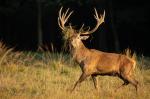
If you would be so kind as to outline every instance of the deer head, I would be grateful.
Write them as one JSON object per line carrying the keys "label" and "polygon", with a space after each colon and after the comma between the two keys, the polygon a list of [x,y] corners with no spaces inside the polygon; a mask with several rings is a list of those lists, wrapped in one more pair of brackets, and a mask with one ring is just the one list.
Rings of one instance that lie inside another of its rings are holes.
{"label": "deer head", "polygon": [[66,11],[67,12],[62,13],[63,6],[62,8],[61,6],[61,9],[59,11],[58,23],[60,28],[62,29],[63,37],[65,40],[69,41],[69,43],[73,46],[71,47],[77,48],[81,46],[82,45],[82,41],[80,40],[85,40],[89,38],[89,34],[94,33],[98,28],[104,21],[105,15],[105,10],[103,14],[104,15],[98,15],[96,8],[95,10],[94,8],[95,12],[94,18],[95,18],[97,22],[97,23],[95,27],[91,30],[90,29],[90,28],[86,30],[84,30],[84,23],[82,26],[79,30],[74,29],[71,25],[71,23],[69,26],[65,26],[66,23],[71,15],[72,15],[73,11],[69,11],[69,7]]}

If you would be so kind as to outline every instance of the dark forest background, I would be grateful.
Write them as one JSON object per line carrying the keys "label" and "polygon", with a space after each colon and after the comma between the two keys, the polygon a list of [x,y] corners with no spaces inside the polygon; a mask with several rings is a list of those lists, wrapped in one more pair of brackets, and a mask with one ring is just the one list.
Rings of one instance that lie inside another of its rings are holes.
{"label": "dark forest background", "polygon": [[120,52],[127,48],[129,48],[135,51],[139,54],[143,54],[146,56],[150,56],[150,36],[149,38],[150,29],[149,24],[150,20],[149,11],[150,11],[149,7],[150,5],[147,1],[143,0],[137,1],[139,0],[126,0],[122,1],[112,0],[0,0],[0,40],[7,44],[7,46],[11,47],[15,47],[16,50],[37,50],[38,46],[43,46],[43,45],[47,46],[51,51],[52,45],[55,51],[61,51],[63,43],[60,29],[57,22],[59,8],[60,9],[62,5],[65,8],[69,8],[74,11],[74,12],[69,21],[75,26],[79,29],[83,23],[87,26],[94,27],[96,22],[93,16],[94,12],[93,8],[96,8],[99,13],[103,13],[104,9],[106,13],[105,21],[95,33],[91,35],[90,39],[84,42],[88,48],[95,48],[103,51],[114,52]]}

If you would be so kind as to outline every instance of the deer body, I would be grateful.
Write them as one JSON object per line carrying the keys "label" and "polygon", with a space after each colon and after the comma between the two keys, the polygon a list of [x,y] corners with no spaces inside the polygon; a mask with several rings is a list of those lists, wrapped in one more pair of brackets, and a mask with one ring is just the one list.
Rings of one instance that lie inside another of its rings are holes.
{"label": "deer body", "polygon": [[[76,52],[74,58],[81,67],[82,71],[86,72],[85,73],[90,75],[91,74],[103,75],[108,74],[114,73],[112,74],[117,74],[119,75],[122,71],[124,69],[129,68],[129,70],[132,69],[133,68],[134,70],[134,66],[135,62],[131,59],[130,59],[124,55],[117,54],[111,53],[102,52],[97,50],[91,49],[87,49],[89,50],[83,50],[81,51],[80,49],[81,52],[79,53]],[[128,65],[132,65],[128,67],[127,67]],[[82,51],[84,52],[82,53],[81,53]],[[129,72],[131,71],[127,71]]]}
{"label": "deer body", "polygon": [[[69,15],[68,13],[69,9],[62,15],[61,14],[62,7],[59,12],[58,23],[60,27],[63,31],[64,35],[68,35],[69,34],[64,34],[68,32],[70,33],[66,40],[69,42],[70,48],[70,52],[74,60],[80,65],[82,72],[82,73],[79,79],[75,84],[72,90],[73,91],[76,87],[77,85],[83,81],[88,77],[91,76],[93,80],[94,85],[97,90],[97,87],[98,89],[96,76],[98,75],[102,75],[117,76],[125,82],[119,87],[119,88],[130,83],[135,87],[137,91],[138,81],[133,78],[132,76],[132,72],[135,67],[136,62],[133,59],[121,54],[114,53],[110,53],[99,51],[94,49],[90,49],[86,48],[82,41],[82,40],[86,40],[89,36],[87,35],[90,34],[96,31],[100,24],[104,22],[105,12],[104,13],[102,17],[102,14],[100,19],[98,15],[96,9],[95,10],[95,19],[97,20],[97,24],[95,28],[93,30],[89,31],[84,31],[77,33],[76,33],[77,31],[70,26],[71,27],[65,27],[65,24],[69,17],[73,12],[69,13]],[[68,14],[68,16],[66,15]]]}

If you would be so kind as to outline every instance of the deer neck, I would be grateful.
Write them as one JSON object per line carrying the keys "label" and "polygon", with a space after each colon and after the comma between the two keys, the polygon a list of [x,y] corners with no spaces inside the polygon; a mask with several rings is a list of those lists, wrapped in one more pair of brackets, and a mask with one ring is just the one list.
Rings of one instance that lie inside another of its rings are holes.
{"label": "deer neck", "polygon": [[73,57],[73,59],[77,61],[79,63],[85,59],[87,55],[87,54],[89,51],[89,49],[85,47],[85,46],[82,42],[79,47],[73,48],[72,47],[71,53]]}

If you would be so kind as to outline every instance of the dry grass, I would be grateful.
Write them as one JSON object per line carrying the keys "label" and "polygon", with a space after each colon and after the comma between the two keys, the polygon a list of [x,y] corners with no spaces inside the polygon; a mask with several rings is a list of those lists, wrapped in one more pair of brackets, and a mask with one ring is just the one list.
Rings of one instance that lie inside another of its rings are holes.
{"label": "dry grass", "polygon": [[[135,75],[141,84],[140,90],[140,94],[136,96],[135,88],[131,85],[129,85],[121,89],[117,92],[115,94],[114,90],[115,88],[123,83],[121,80],[115,77],[104,76],[100,76],[98,77],[100,90],[99,92],[95,90],[92,82],[91,78],[89,78],[81,84],[81,86],[77,88],[75,92],[71,93],[69,91],[73,86],[73,85],[78,78],[81,72],[79,66],[78,66],[74,63],[72,61],[69,56],[70,55],[65,55],[61,53],[52,53],[46,52],[42,53],[22,52],[12,52],[12,50],[6,48],[2,48],[2,50],[0,50],[0,99],[150,99],[150,69],[146,68],[145,70],[145,66],[146,67],[150,67],[144,63],[150,63],[150,60],[146,58],[139,58],[138,61],[138,65],[135,71]],[[144,68],[141,68],[143,65],[144,67]]]}

